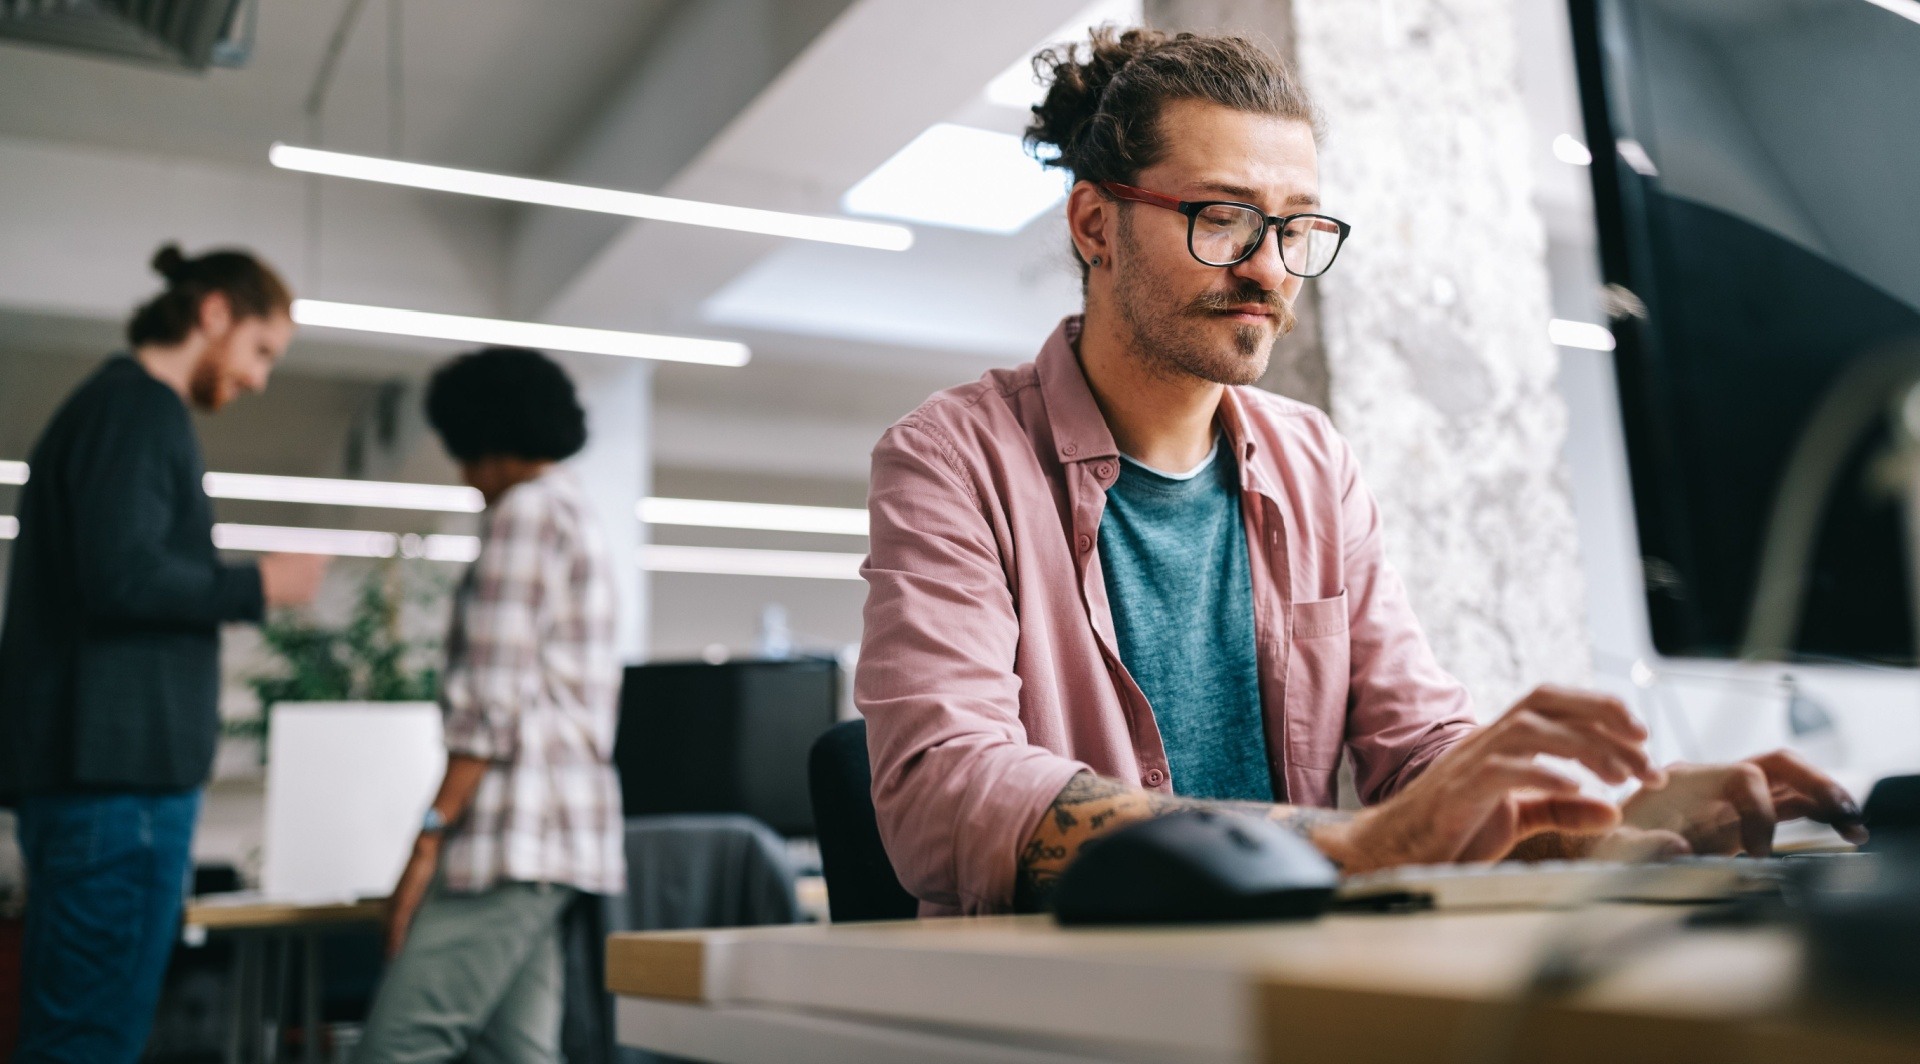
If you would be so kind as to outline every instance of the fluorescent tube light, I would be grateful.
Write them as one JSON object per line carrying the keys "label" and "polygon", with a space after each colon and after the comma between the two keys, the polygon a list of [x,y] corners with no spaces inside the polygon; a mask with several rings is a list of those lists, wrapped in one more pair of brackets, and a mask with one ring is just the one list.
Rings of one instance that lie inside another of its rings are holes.
{"label": "fluorescent tube light", "polygon": [[332,529],[221,523],[213,527],[214,546],[221,550],[318,554],[349,557],[392,558],[397,551],[399,537],[391,533]]}
{"label": "fluorescent tube light", "polygon": [[483,318],[297,298],[292,307],[292,318],[298,324],[472,343],[515,346],[734,367],[745,365],[751,356],[746,345],[733,342]]}
{"label": "fluorescent tube light", "polygon": [[1548,330],[1549,338],[1554,345],[1600,351],[1612,351],[1615,347],[1615,337],[1605,326],[1593,323],[1561,319],[1551,319]]}
{"label": "fluorescent tube light", "polygon": [[479,555],[480,540],[474,536],[433,534],[425,535],[334,529],[221,523],[214,526],[213,537],[217,549],[238,551],[307,553],[345,557],[380,558],[402,557],[449,562],[471,562]]}
{"label": "fluorescent tube light", "polygon": [[431,534],[423,536],[415,534],[407,534],[400,537],[399,548],[402,557],[446,562],[469,563],[478,558],[480,550],[480,537],[465,535]]}
{"label": "fluorescent tube light", "polygon": [[934,225],[1001,234],[1015,233],[1064,198],[1069,187],[1066,173],[1045,167],[1027,152],[1018,136],[942,122],[927,129],[846,193],[842,207],[853,213],[897,218]]}
{"label": "fluorescent tube light", "polygon": [[[208,496],[215,498],[288,503],[401,509],[456,513],[479,513],[485,508],[479,491],[463,486],[347,479],[210,472],[202,480]],[[636,505],[638,519],[651,524],[866,536],[869,521],[865,509],[713,500],[648,497]],[[25,484],[29,474],[27,462],[0,460],[0,483]],[[426,536],[423,541],[470,540],[474,537]],[[403,539],[401,554],[411,557],[406,545]]]}
{"label": "fluorescent tube light", "polygon": [[677,498],[650,497],[637,504],[640,520],[650,524],[816,533],[863,536],[868,533],[868,515],[865,509]]}
{"label": "fluorescent tube light", "polygon": [[648,544],[640,547],[640,565],[649,571],[662,572],[823,579],[858,579],[863,556],[859,554],[803,551],[729,548]]}
{"label": "fluorescent tube light", "polygon": [[269,151],[270,164],[283,169],[532,204],[893,251],[907,250],[914,240],[910,229],[897,225],[750,208],[482,172],[275,143]]}
{"label": "fluorescent tube light", "polygon": [[17,517],[11,516],[0,516],[0,540],[11,540],[17,538],[19,525]]}
{"label": "fluorescent tube light", "polygon": [[208,472],[204,478],[205,492],[215,498],[465,513],[477,513],[485,508],[481,493],[470,487],[459,486],[307,477]]}
{"label": "fluorescent tube light", "polygon": [[1568,133],[1561,133],[1552,141],[1552,150],[1556,158],[1571,165],[1588,166],[1592,161],[1591,152],[1585,144]]}
{"label": "fluorescent tube light", "polygon": [[[470,563],[479,556],[480,540],[476,536],[434,534],[424,535],[337,529],[222,523],[213,526],[214,545],[221,550],[269,553],[282,552],[365,558],[390,558],[397,556],[443,562]],[[639,564],[648,571],[740,576],[857,580],[864,556],[856,553],[726,548],[651,544],[640,547]],[[0,542],[18,536],[18,518],[0,515]]]}

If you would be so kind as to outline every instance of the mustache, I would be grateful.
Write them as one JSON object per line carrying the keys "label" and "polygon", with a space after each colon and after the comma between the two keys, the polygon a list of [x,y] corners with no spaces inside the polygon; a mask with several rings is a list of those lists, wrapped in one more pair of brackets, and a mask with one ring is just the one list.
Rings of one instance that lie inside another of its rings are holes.
{"label": "mustache", "polygon": [[1282,334],[1291,330],[1295,322],[1292,302],[1278,291],[1265,289],[1257,285],[1248,284],[1233,290],[1204,293],[1194,299],[1187,308],[1190,313],[1216,313],[1227,312],[1251,305],[1259,306],[1274,316]]}

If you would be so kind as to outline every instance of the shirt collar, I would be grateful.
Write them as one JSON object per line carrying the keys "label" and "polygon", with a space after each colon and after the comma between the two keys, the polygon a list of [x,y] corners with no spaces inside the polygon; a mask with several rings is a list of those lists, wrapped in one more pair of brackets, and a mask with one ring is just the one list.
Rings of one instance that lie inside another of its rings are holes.
{"label": "shirt collar", "polygon": [[1243,403],[1238,388],[1229,386],[1224,390],[1221,403],[1216,416],[1221,429],[1240,464],[1245,468],[1255,456],[1256,445],[1250,433],[1246,431]]}
{"label": "shirt collar", "polygon": [[[1063,463],[1118,457],[1120,452],[1088,385],[1075,348],[1083,323],[1083,315],[1072,315],[1063,319],[1042,347],[1035,364],[1058,459]],[[1225,388],[1217,417],[1222,430],[1244,472],[1254,455],[1256,447],[1244,426],[1244,417],[1236,387]]]}
{"label": "shirt collar", "polygon": [[1120,452],[1088,385],[1075,348],[1082,326],[1082,316],[1074,315],[1064,318],[1045,343],[1035,363],[1041,392],[1045,405],[1058,459],[1064,464],[1098,458],[1116,458]]}

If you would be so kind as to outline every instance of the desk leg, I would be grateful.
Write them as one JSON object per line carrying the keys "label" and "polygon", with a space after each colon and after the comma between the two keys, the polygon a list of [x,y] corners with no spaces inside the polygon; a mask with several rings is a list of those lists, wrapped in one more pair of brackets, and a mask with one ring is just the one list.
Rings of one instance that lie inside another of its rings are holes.
{"label": "desk leg", "polygon": [[290,974],[290,957],[295,939],[291,932],[282,932],[273,936],[274,972],[270,1026],[264,1060],[269,1064],[278,1064],[284,1045],[287,1023]]}
{"label": "desk leg", "polygon": [[304,937],[303,1003],[302,1018],[304,1064],[320,1064],[322,970],[321,945],[320,935],[310,931]]}
{"label": "desk leg", "polygon": [[265,1021],[265,993],[267,944],[264,935],[250,934],[245,937],[251,954],[250,965],[253,974],[248,986],[247,1005],[246,1060],[251,1061],[264,1061],[266,1050]]}
{"label": "desk leg", "polygon": [[224,1057],[225,1064],[244,1064],[241,1053],[245,1035],[244,1010],[247,997],[247,965],[248,953],[244,936],[237,936],[233,944],[232,980],[231,997],[228,1003],[229,1015],[227,1046]]}
{"label": "desk leg", "polygon": [[260,1059],[264,1045],[262,1030],[263,986],[265,962],[263,938],[257,934],[244,932],[234,936],[234,982],[226,1060],[230,1064],[247,1064]]}

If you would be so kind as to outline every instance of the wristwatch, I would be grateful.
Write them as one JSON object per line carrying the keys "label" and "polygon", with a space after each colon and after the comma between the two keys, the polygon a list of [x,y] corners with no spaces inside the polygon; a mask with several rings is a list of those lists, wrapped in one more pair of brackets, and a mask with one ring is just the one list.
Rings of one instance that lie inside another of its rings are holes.
{"label": "wristwatch", "polygon": [[438,809],[430,805],[423,816],[420,830],[423,835],[436,835],[442,833],[448,825],[446,819],[441,814]]}

